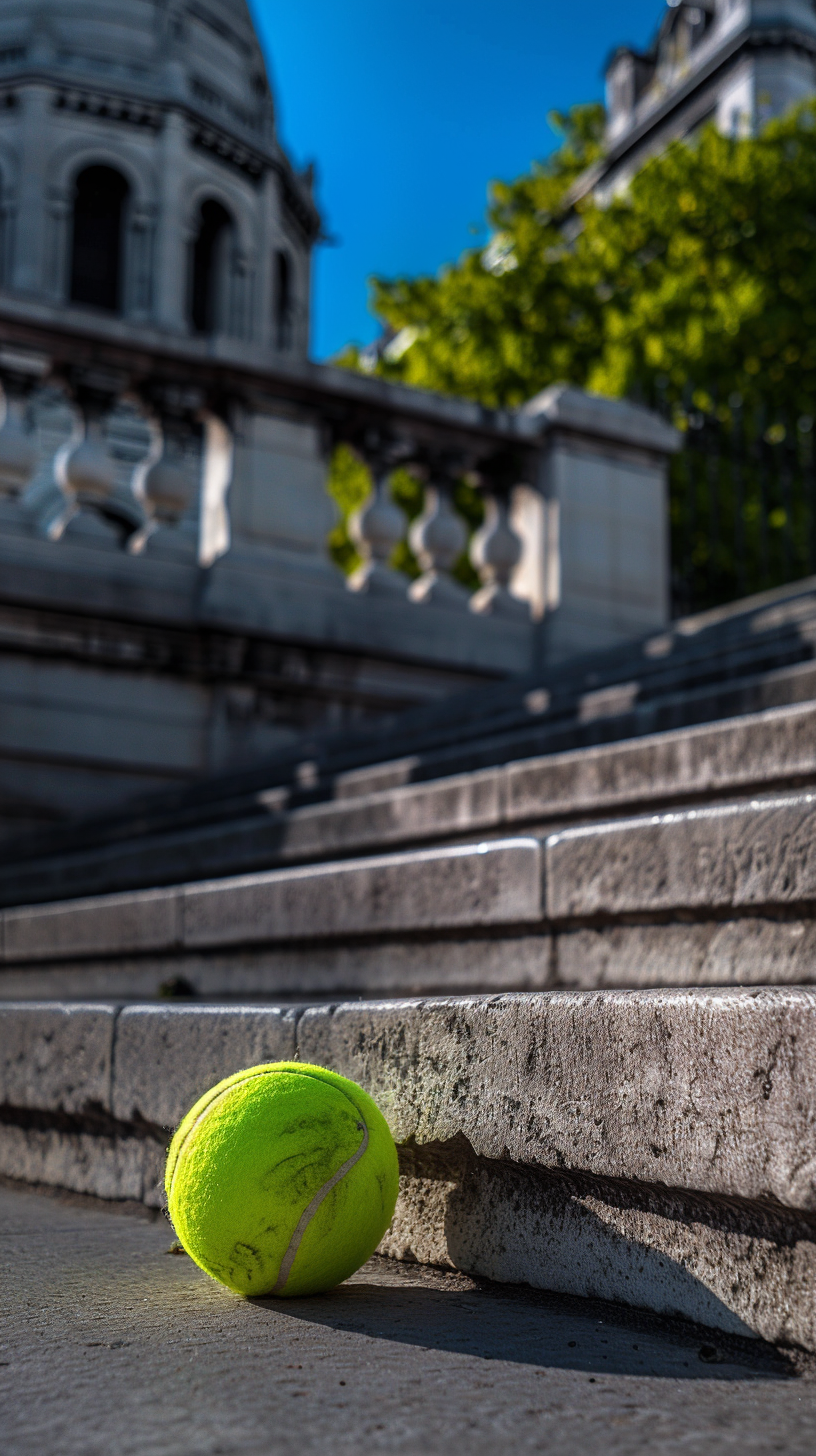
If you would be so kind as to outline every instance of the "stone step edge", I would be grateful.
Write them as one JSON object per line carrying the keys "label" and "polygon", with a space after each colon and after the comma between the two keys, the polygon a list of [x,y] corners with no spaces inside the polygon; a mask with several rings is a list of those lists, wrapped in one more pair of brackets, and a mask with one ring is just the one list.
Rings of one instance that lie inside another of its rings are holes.
{"label": "stone step edge", "polygon": [[[171,878],[166,856],[190,847],[201,865],[212,861],[212,847],[228,836],[239,839],[242,859],[233,872],[254,870],[265,854],[272,865],[319,863],[338,855],[372,854],[379,850],[472,836],[525,833],[531,825],[548,833],[569,819],[619,812],[637,813],[649,804],[676,804],[723,794],[793,788],[816,780],[816,704],[807,702],[707,724],[655,733],[633,740],[556,753],[418,783],[408,782],[415,763],[413,758],[368,769],[373,784],[385,777],[388,787],[347,797],[341,774],[335,801],[287,809],[285,789],[256,794],[259,813],[234,823],[208,825],[130,846],[118,843],[20,866],[13,876],[23,903],[27,895],[47,901],[40,891],[43,876],[70,886],[73,866],[83,886],[88,866],[98,863],[101,873],[113,853],[143,883],[160,853],[162,884]],[[204,874],[221,873],[216,864]]]}
{"label": "stone step edge", "polygon": [[211,950],[230,946],[489,929],[496,927],[566,927],[635,915],[665,917],[689,911],[703,917],[814,906],[816,895],[816,793],[803,793],[643,816],[563,830],[542,840],[527,837],[396,853],[258,873],[153,890],[137,891],[7,910],[0,915],[1,963],[17,965],[101,956]]}
{"label": "stone step edge", "polygon": [[264,1007],[133,1007],[21,1003],[0,1008],[0,1171],[6,1175],[108,1197],[158,1202],[166,1134],[207,1086],[245,1065],[294,1057],[332,1067],[366,1086],[386,1114],[401,1150],[403,1178],[397,1214],[382,1252],[568,1293],[594,1295],[694,1319],[721,1329],[816,1348],[816,993],[765,990],[562,993],[311,1007],[299,1010]]}

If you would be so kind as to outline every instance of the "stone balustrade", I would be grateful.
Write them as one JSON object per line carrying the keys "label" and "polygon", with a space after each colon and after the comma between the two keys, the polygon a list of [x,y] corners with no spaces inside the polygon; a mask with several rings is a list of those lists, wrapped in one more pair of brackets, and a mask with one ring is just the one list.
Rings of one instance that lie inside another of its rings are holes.
{"label": "stone balustrade", "polygon": [[[265,377],[262,394],[240,351],[213,376],[195,345],[187,345],[183,385],[178,377],[179,360],[158,354],[110,362],[98,337],[79,359],[72,338],[45,331],[41,348],[22,350],[9,345],[0,352],[0,376],[5,402],[0,438],[0,489],[7,527],[15,509],[32,535],[55,542],[70,534],[105,534],[127,554],[186,553],[208,568],[235,543],[297,555],[299,565],[331,574],[325,542],[335,514],[325,494],[328,460],[337,443],[350,444],[372,474],[372,493],[349,524],[362,561],[346,585],[357,595],[523,623],[567,604],[566,617],[594,615],[593,625],[567,625],[566,650],[597,645],[598,634],[616,639],[659,624],[666,612],[665,458],[677,445],[672,431],[644,410],[558,386],[517,412],[489,411],[318,366]],[[466,474],[478,481],[485,500],[484,523],[470,541],[470,559],[482,582],[470,597],[451,573],[467,544],[467,528],[451,503],[454,484]],[[410,526],[389,492],[389,477],[399,464],[417,470],[426,481],[424,510]],[[423,571],[413,583],[391,563],[395,548],[407,539]],[[626,572],[637,580],[626,598]]]}
{"label": "stone balustrade", "polygon": [[5,351],[0,367],[4,404],[0,441],[0,499],[3,503],[3,525],[7,530],[17,517],[33,536],[58,543],[81,516],[81,533],[108,534],[111,544],[132,555],[166,545],[200,558],[207,532],[202,517],[210,506],[203,489],[207,466],[208,421],[205,410],[157,408],[136,392],[116,391],[114,383],[83,387],[51,373],[48,358]]}
{"label": "stone balustrade", "polygon": [[[268,350],[235,340],[171,337],[143,326],[0,295],[2,415],[0,421],[0,609],[5,645],[0,655],[0,832],[123,802],[130,794],[262,758],[314,728],[342,725],[538,668],[540,662],[663,627],[667,615],[666,459],[677,442],[673,431],[647,411],[558,386],[519,411],[485,410],[473,402],[430,395],[334,367],[272,360]],[[326,488],[330,463],[339,444],[350,447],[371,472],[372,494],[349,523],[361,563],[348,579],[333,562],[327,545],[338,511]],[[479,589],[467,590],[453,574],[470,530],[452,506],[456,483],[476,481],[485,501],[484,523],[469,543]],[[424,483],[424,508],[410,525],[391,494],[391,475],[406,466]],[[408,542],[421,571],[413,581],[394,564],[399,543]]]}
{"label": "stone balustrade", "polygon": [[[5,411],[0,429],[0,496],[6,501],[6,524],[12,519],[12,505],[33,535],[57,543],[71,526],[82,534],[106,532],[114,545],[129,554],[185,554],[207,568],[229,549],[231,538],[228,499],[233,474],[234,430],[191,390],[188,401],[165,398],[159,404],[142,388],[116,390],[116,383],[52,373],[48,359],[6,352],[0,367]],[[483,583],[472,595],[453,578],[453,569],[468,544],[468,528],[453,506],[452,488],[469,461],[463,452],[451,463],[407,436],[386,438],[376,431],[354,440],[355,450],[372,470],[372,495],[353,515],[349,527],[363,561],[346,583],[353,592],[452,611],[470,610],[523,622],[536,614],[534,604],[512,590],[512,576],[526,545],[511,524],[508,487],[485,477],[485,522],[471,542],[470,558]],[[415,464],[427,478],[424,510],[411,526],[388,490],[394,466]],[[423,569],[415,582],[390,564],[396,547],[408,540]],[[333,444],[345,439],[342,427],[332,432]],[[529,473],[530,459],[520,466]]]}

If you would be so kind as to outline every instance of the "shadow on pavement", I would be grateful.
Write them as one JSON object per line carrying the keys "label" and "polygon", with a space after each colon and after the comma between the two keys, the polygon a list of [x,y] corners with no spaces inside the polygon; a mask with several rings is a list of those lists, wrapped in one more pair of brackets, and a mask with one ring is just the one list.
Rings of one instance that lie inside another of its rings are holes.
{"label": "shadow on pavement", "polygon": [[678,1318],[655,1316],[645,1311],[521,1288],[511,1290],[433,1271],[436,1287],[427,1287],[427,1270],[412,1283],[408,1272],[391,1273],[386,1260],[377,1260],[353,1280],[326,1295],[291,1300],[255,1299],[247,1302],[257,1309],[272,1308],[300,1320],[369,1337],[462,1354],[480,1359],[586,1372],[596,1376],[609,1374],[734,1381],[784,1379],[800,1373],[800,1361],[766,1342],[705,1329]]}

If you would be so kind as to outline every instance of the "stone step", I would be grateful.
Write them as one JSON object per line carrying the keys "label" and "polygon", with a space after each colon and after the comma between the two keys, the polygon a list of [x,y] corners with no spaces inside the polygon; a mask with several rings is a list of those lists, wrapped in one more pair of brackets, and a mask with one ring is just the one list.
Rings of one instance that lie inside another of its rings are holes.
{"label": "stone step", "polygon": [[170,1130],[198,1096],[220,1077],[265,1060],[298,1058],[333,1068],[364,1085],[385,1112],[400,1150],[402,1175],[399,1208],[381,1250],[393,1257],[450,1266],[491,1279],[607,1299],[683,1317],[723,1330],[816,1349],[816,994],[801,988],[747,990],[565,993],[300,1007],[172,1007],[18,1003],[0,1007],[0,1170],[7,1176],[109,1198],[161,1203],[161,1172]]}
{"label": "stone step", "polygon": [[[610,744],[815,699],[816,591],[812,580],[676,625],[665,634],[544,670],[533,677],[410,711],[388,725],[309,738],[255,768],[150,798],[121,813],[80,825],[58,827],[13,845],[0,869],[0,904],[46,901],[58,894],[85,894],[268,867],[293,855],[288,814],[310,805],[336,810],[337,802],[486,769],[510,762]],[[384,741],[388,744],[389,762],[382,763]]]}
{"label": "stone step", "polygon": [[269,871],[262,873],[6,910],[1,914],[0,998],[104,995],[139,999],[173,993],[214,998],[429,994],[484,991],[723,984],[802,984],[816,980],[816,794],[806,792],[609,820],[539,836],[499,839]]}
{"label": "stone step", "polygon": [[[816,784],[816,702],[810,701],[711,724],[640,737],[616,743],[507,762],[487,769],[412,783],[413,759],[340,775],[332,801],[289,807],[285,795],[274,790],[255,795],[250,809],[236,805],[234,817],[212,824],[198,824],[159,835],[134,833],[131,839],[45,860],[16,863],[0,869],[0,902],[17,905],[83,895],[98,889],[112,891],[243,872],[280,865],[306,864],[383,850],[531,831],[542,835],[562,825],[641,810],[723,799],[746,792],[763,793]],[[364,787],[387,784],[364,794]]]}

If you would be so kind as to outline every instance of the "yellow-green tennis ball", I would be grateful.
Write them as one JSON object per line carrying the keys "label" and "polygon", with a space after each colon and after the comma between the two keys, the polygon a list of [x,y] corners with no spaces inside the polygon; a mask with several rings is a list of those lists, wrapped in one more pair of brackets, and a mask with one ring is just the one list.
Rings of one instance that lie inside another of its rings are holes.
{"label": "yellow-green tennis ball", "polygon": [[372,1255],[392,1219],[398,1190],[398,1160],[391,1132],[373,1100],[354,1082],[322,1068],[292,1061],[256,1066],[225,1079],[200,1098],[181,1123],[170,1145],[165,1177],[169,1213],[182,1246],[202,1270],[242,1295],[305,1295],[325,1291],[348,1277]]}

